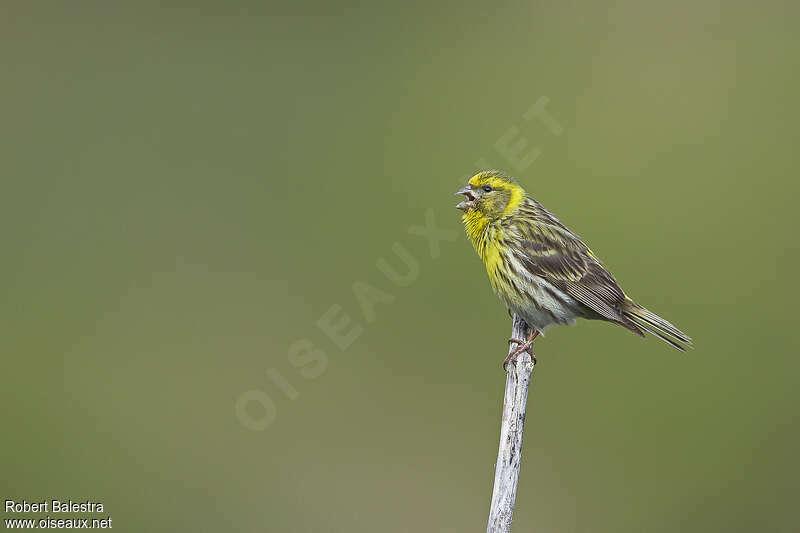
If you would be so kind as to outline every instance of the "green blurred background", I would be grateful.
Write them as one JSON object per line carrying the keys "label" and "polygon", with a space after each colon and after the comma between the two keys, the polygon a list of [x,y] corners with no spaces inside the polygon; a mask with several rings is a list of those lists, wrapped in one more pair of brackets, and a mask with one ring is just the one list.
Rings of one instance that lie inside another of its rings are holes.
{"label": "green blurred background", "polygon": [[[551,330],[535,346],[539,360],[532,388],[514,530],[545,532],[786,532],[798,530],[798,448],[797,231],[800,7],[790,2],[578,2],[418,5],[184,3],[147,4],[4,2],[0,38],[3,71],[1,135],[2,324],[2,498],[103,501],[116,529],[124,531],[458,532],[484,530],[491,490],[504,378],[500,367],[511,323],[460,227],[453,191],[481,165],[516,174],[529,191],[590,243],[631,295],[694,336],[697,349],[683,356],[654,338],[644,341],[619,328],[592,322]],[[315,323],[336,305],[362,333],[343,350]],[[402,271],[395,242],[412,256],[420,271],[407,286],[395,286],[375,266],[381,258]],[[295,366],[288,352],[304,338],[324,353],[326,365]],[[373,316],[365,316],[351,288],[360,281],[384,292]],[[408,228],[425,225],[426,212],[450,240],[437,241],[440,253]],[[542,98],[561,131],[522,116]]]}

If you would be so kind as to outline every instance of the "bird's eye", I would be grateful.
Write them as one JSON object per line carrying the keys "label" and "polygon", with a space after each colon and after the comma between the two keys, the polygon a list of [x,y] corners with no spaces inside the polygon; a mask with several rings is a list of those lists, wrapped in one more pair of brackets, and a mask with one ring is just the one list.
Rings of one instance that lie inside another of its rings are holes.
{"label": "bird's eye", "polygon": [[487,185],[488,186],[484,186],[483,189],[487,193],[492,191],[492,187]]}

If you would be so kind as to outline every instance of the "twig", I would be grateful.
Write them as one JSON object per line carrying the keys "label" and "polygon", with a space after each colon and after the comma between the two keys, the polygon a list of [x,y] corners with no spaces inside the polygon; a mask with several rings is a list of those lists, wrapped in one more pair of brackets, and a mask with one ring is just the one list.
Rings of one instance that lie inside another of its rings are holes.
{"label": "twig", "polygon": [[[507,376],[503,407],[499,447],[495,473],[494,486],[487,529],[487,533],[506,533],[510,532],[518,484],[527,396],[534,364],[528,352],[523,352],[507,364]],[[526,323],[515,315],[512,330],[512,338],[525,339],[529,336]],[[517,347],[513,342],[509,348],[509,352]]]}

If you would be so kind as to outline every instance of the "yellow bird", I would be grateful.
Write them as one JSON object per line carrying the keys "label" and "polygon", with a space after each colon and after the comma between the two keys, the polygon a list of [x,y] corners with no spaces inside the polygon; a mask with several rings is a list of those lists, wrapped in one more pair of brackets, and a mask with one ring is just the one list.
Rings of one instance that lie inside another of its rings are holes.
{"label": "yellow bird", "polygon": [[529,196],[513,178],[498,171],[484,171],[475,175],[456,194],[465,196],[466,200],[455,206],[464,212],[462,219],[467,234],[486,267],[492,287],[511,313],[525,320],[532,332],[527,340],[509,339],[520,345],[504,360],[504,366],[517,354],[529,349],[537,335],[550,325],[574,323],[576,318],[597,319],[618,324],[643,337],[646,330],[683,352],[692,342],[688,336],[672,324],[628,298],[611,274],[583,241],[538,202]]}

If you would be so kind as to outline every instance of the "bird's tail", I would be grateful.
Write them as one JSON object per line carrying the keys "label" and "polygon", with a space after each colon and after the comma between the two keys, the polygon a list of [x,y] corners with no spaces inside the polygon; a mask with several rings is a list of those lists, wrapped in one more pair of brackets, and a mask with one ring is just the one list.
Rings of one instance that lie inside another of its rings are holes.
{"label": "bird's tail", "polygon": [[645,330],[658,337],[679,350],[683,351],[692,346],[692,339],[687,335],[672,324],[659,316],[636,303],[631,300],[627,300],[623,310],[623,315],[641,329]]}

